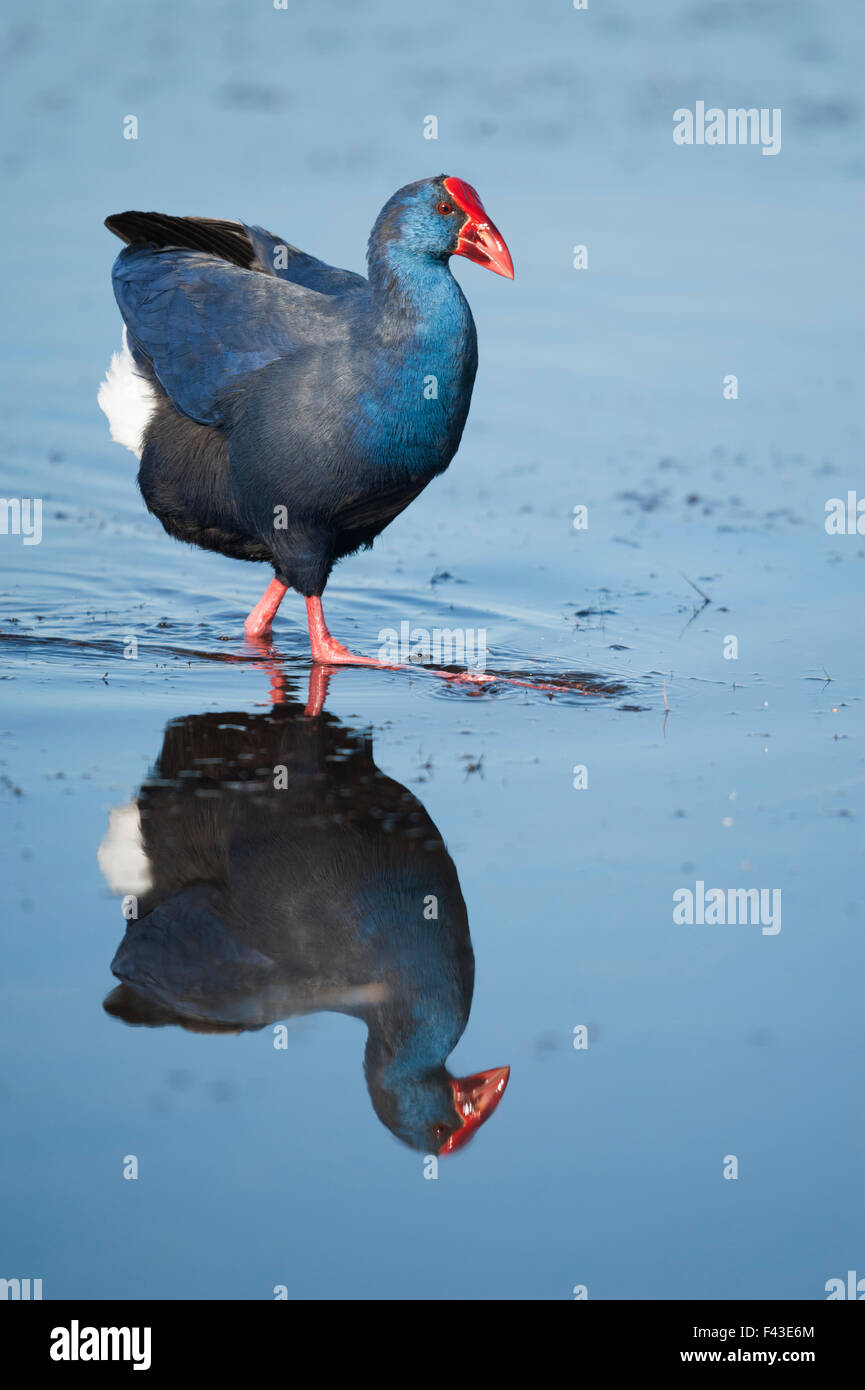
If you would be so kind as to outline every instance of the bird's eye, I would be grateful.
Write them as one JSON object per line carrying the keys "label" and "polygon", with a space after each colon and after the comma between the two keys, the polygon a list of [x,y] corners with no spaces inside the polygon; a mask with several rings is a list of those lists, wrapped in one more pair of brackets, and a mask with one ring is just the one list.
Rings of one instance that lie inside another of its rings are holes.
{"label": "bird's eye", "polygon": [[437,1141],[441,1141],[448,1135],[449,1131],[448,1126],[443,1123],[438,1123],[433,1126],[433,1135]]}
{"label": "bird's eye", "polygon": [[449,215],[453,213],[454,209],[448,202],[441,202],[438,204],[437,211],[443,215]]}

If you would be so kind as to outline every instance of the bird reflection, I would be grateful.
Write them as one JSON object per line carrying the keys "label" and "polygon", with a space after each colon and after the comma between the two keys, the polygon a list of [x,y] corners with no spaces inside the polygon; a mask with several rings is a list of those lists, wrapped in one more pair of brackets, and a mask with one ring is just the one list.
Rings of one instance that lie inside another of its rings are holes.
{"label": "bird reflection", "polygon": [[467,917],[456,869],[435,826],[414,794],[375,767],[371,739],[328,714],[307,718],[299,705],[287,701],[266,714],[230,713],[186,717],[168,724],[156,767],[131,805],[113,810],[98,858],[112,890],[124,896],[130,924],[110,967],[121,982],[104,1000],[105,1011],[132,1025],[177,1025],[196,1032],[241,1032],[317,1011],[335,1011],[361,1019],[368,1029],[363,1070],[377,1117],[404,1143],[423,1152],[447,1154],[462,1146],[491,1114],[508,1084],[507,1066],[454,1079],[445,1064],[467,1025],[475,968]]}

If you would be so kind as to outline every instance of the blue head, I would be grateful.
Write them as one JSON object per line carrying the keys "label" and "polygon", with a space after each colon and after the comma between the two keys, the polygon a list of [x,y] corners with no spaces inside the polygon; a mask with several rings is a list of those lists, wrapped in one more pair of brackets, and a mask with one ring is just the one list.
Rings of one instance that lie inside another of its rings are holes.
{"label": "blue head", "polygon": [[371,1099],[379,1119],[406,1145],[427,1154],[447,1155],[462,1147],[489,1117],[500,1101],[509,1079],[509,1067],[495,1068],[463,1078],[453,1077],[443,1063],[428,1065],[412,1064],[409,1056],[395,1057],[382,1066],[374,1045],[368,1047],[365,1067]]}
{"label": "blue head", "polygon": [[513,265],[505,242],[486,213],[476,191],[462,180],[444,174],[407,185],[392,196],[381,211],[370,236],[368,255],[370,278],[374,279],[380,266],[393,269],[419,262],[446,264],[450,255],[462,255],[508,278],[513,278]]}

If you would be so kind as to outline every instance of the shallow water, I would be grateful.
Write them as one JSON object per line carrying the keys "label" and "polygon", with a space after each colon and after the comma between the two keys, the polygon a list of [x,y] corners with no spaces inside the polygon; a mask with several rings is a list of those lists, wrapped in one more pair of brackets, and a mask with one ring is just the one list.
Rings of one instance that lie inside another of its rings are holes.
{"label": "shallow water", "polygon": [[[582,1284],[591,1298],[814,1298],[862,1257],[862,536],[825,533],[825,501],[864,487],[861,407],[861,19],[854,4],[594,6],[587,13],[497,4],[494,33],[479,9],[353,3],[293,6],[290,12],[196,3],[10,7],[3,64],[2,157],[16,215],[7,218],[3,495],[44,498],[42,544],[0,535],[0,802],[4,818],[2,1277],[42,1277],[45,1297],[269,1298],[283,1284],[291,1297],[568,1298]],[[108,276],[115,245],[100,220],[124,206],[242,217],[355,269],[377,208],[399,184],[444,169],[472,180],[510,245],[516,282],[455,266],[477,319],[482,361],[468,426],[455,463],[364,553],[336,570],[324,603],[334,633],[369,654],[389,627],[483,629],[491,669],[573,687],[553,695],[502,680],[489,689],[448,683],[425,671],[336,670],[320,721],[304,718],[310,674],[301,601],[287,597],[268,658],[243,644],[241,620],[266,583],[265,570],[177,545],[142,509],[132,456],[111,441],[94,393],[120,332]],[[364,1078],[364,1023],[324,1005],[368,1006],[346,990],[340,923],[359,900],[389,963],[412,938],[418,1020],[434,1026],[438,950],[470,933],[476,968],[470,1017],[447,1063],[454,1076],[510,1065],[508,1089],[481,1131],[430,1180],[423,1151],[398,1142],[376,1113]],[[173,891],[232,873],[235,965],[210,905],[188,898],[157,957],[142,956],[153,1026],[133,1026],[103,1008],[139,862],[110,868],[109,823],[134,802],[145,807]],[[696,101],[783,108],[784,149],[675,147],[671,112]],[[674,923],[673,893],[697,885],[780,890],[781,927]],[[289,944],[318,914],[334,931],[319,1008],[298,1017]],[[418,840],[432,852],[451,906],[433,943],[399,922],[427,884],[415,863]],[[265,991],[244,951],[288,956]],[[281,749],[290,782],[247,784],[243,767],[273,767]],[[229,1034],[177,1026],[183,1015],[237,1024]],[[589,245],[589,271],[571,269],[574,244]],[[140,139],[121,139],[125,114],[139,113]],[[422,140],[426,113],[439,115],[439,141]],[[739,375],[739,399],[723,400],[722,378]],[[285,1048],[273,1046],[277,1018],[288,1018]],[[573,529],[574,506],[588,507],[588,530]]]}

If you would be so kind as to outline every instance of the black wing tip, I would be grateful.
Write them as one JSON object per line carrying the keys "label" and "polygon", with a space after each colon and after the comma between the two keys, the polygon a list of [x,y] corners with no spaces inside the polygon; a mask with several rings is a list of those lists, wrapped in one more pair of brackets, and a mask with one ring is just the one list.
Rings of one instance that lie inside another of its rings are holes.
{"label": "black wing tip", "polygon": [[135,229],[144,214],[134,211],[126,211],[124,212],[110,215],[104,219],[104,226],[115,235],[122,240],[129,243],[136,238]]}
{"label": "black wing tip", "polygon": [[168,248],[195,250],[243,268],[252,268],[255,264],[255,252],[243,225],[216,219],[170,215],[159,213],[128,210],[105,218],[105,225],[112,233],[128,244],[150,245],[159,249]]}

